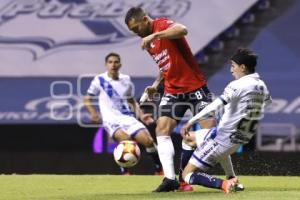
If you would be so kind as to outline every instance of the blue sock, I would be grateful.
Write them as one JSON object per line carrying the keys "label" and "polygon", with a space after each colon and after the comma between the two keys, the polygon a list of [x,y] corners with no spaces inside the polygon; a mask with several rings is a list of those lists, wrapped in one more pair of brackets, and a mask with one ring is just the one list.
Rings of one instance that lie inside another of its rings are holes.
{"label": "blue sock", "polygon": [[181,156],[181,160],[179,174],[179,180],[180,182],[184,182],[183,178],[182,177],[182,172],[185,167],[188,163],[188,162],[194,151],[195,150],[188,150],[182,149]]}
{"label": "blue sock", "polygon": [[205,173],[201,172],[193,172],[191,176],[189,182],[190,184],[194,185],[194,184],[198,185],[202,185],[206,187],[215,188],[221,188],[223,180],[215,177],[213,177]]}

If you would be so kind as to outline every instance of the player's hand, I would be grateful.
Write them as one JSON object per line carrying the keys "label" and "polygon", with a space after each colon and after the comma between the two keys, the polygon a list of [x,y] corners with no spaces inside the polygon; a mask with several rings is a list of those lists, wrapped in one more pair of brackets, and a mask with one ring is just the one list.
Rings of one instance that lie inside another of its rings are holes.
{"label": "player's hand", "polygon": [[143,38],[142,37],[141,47],[142,49],[146,49],[150,48],[150,45],[154,38],[154,35],[152,34],[148,36],[147,36]]}
{"label": "player's hand", "polygon": [[146,90],[143,92],[148,94],[148,99],[152,100],[154,95],[157,91],[158,90],[154,87],[152,86],[148,86],[144,89]]}
{"label": "player's hand", "polygon": [[147,125],[149,125],[153,123],[154,123],[154,119],[152,118],[152,114],[148,113],[144,114],[140,117],[140,118],[143,123]]}
{"label": "player's hand", "polygon": [[186,125],[185,123],[181,129],[180,134],[181,132],[182,137],[189,136],[189,131],[192,126],[192,124],[186,123]]}
{"label": "player's hand", "polygon": [[100,123],[102,122],[102,120],[96,112],[95,114],[93,114],[91,115],[91,119],[92,123],[97,123],[95,124]]}

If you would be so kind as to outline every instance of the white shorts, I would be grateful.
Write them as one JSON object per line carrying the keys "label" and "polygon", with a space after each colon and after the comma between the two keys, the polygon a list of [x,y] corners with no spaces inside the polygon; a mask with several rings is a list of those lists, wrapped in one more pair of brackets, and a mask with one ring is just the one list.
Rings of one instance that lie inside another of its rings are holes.
{"label": "white shorts", "polygon": [[210,129],[202,129],[195,131],[195,133],[196,143],[197,147],[201,146],[202,143],[206,140],[210,138],[212,138],[212,139],[216,137],[217,131],[216,127],[214,127]]}
{"label": "white shorts", "polygon": [[103,121],[103,126],[110,137],[114,138],[114,136],[115,132],[119,129],[122,129],[126,134],[132,138],[141,130],[146,128],[142,123],[135,118],[131,116],[126,116],[119,118],[112,121]]}
{"label": "white shorts", "polygon": [[189,161],[189,163],[190,163],[197,167],[202,171],[206,171],[217,164],[218,162],[226,157],[231,154],[235,152],[239,145],[235,145],[231,147],[226,147],[220,144],[213,139],[211,138],[207,138],[201,145],[197,147]]}

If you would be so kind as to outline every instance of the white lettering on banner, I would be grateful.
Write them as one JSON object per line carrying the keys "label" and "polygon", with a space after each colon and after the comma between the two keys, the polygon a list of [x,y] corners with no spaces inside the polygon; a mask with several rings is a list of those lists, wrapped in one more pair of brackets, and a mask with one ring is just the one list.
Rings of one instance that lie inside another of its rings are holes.
{"label": "white lettering on banner", "polygon": [[[87,3],[65,2],[66,3],[56,0],[47,1],[43,0],[16,0],[6,5],[5,5],[3,10],[0,13],[2,20],[5,20],[18,17],[18,16],[31,14],[36,13],[38,17],[45,18],[51,18],[64,17],[80,19],[96,19],[100,17],[123,17],[127,11],[132,5],[131,1],[122,0],[117,2],[112,0],[103,2],[91,3],[85,2]],[[148,11],[150,15],[155,17],[160,16],[182,16],[187,10],[190,4],[189,0],[173,1],[165,1],[145,0],[139,2],[138,6],[143,8]]]}
{"label": "white lettering on banner", "polygon": [[[109,52],[113,50],[125,58],[122,64],[129,67],[122,68],[123,73],[138,77],[148,77],[157,75],[155,68],[151,68],[153,62],[139,47],[140,38],[129,31],[124,21],[125,14],[131,6],[139,6],[145,9],[150,16],[154,18],[164,16],[194,29],[188,33],[188,37],[192,50],[195,53],[202,49],[220,33],[231,25],[258,0],[232,0],[228,1],[212,0],[129,0],[87,0],[83,1],[41,0],[0,0],[0,53],[1,67],[0,72],[1,76],[77,76],[86,72],[93,73],[104,72],[101,62]],[[208,30],[202,27],[206,24],[214,24]],[[141,66],[145,66],[143,70],[139,70]]]}
{"label": "white lettering on banner", "polygon": [[37,118],[38,114],[38,112],[33,112],[23,111],[21,112],[0,112],[0,120],[22,120],[26,121],[29,120],[33,120]]}
{"label": "white lettering on banner", "polygon": [[296,98],[293,102],[292,100],[292,104],[291,102],[290,105],[287,106],[283,111],[283,113],[291,113],[295,112],[296,113],[300,113],[300,97]]}
{"label": "white lettering on banner", "polygon": [[290,104],[287,99],[273,99],[271,104],[265,108],[265,113],[275,114],[275,113],[296,114],[300,114],[300,96],[296,97],[298,98],[292,100]]}
{"label": "white lettering on banner", "polygon": [[[71,97],[63,99],[58,99],[51,97],[46,97],[32,100],[28,102],[24,105],[24,111],[16,112],[11,111],[7,112],[0,112],[0,120],[20,120],[27,121],[38,120],[61,121],[73,120],[76,121],[77,112],[82,104],[82,97],[72,95]],[[86,115],[81,115],[84,116]]]}

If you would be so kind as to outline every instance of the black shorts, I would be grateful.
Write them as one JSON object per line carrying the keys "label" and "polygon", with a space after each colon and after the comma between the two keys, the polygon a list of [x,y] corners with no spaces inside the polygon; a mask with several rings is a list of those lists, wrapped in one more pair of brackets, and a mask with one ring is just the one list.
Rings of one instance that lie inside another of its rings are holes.
{"label": "black shorts", "polygon": [[[196,114],[198,113],[207,105],[212,102],[212,95],[206,85],[204,85],[204,86],[196,90],[187,93],[172,95],[174,94],[164,94],[160,102],[158,115],[161,117],[162,116],[166,116],[176,120],[178,123],[182,119],[185,113],[189,108],[194,116]],[[207,117],[213,117],[211,115]]]}

